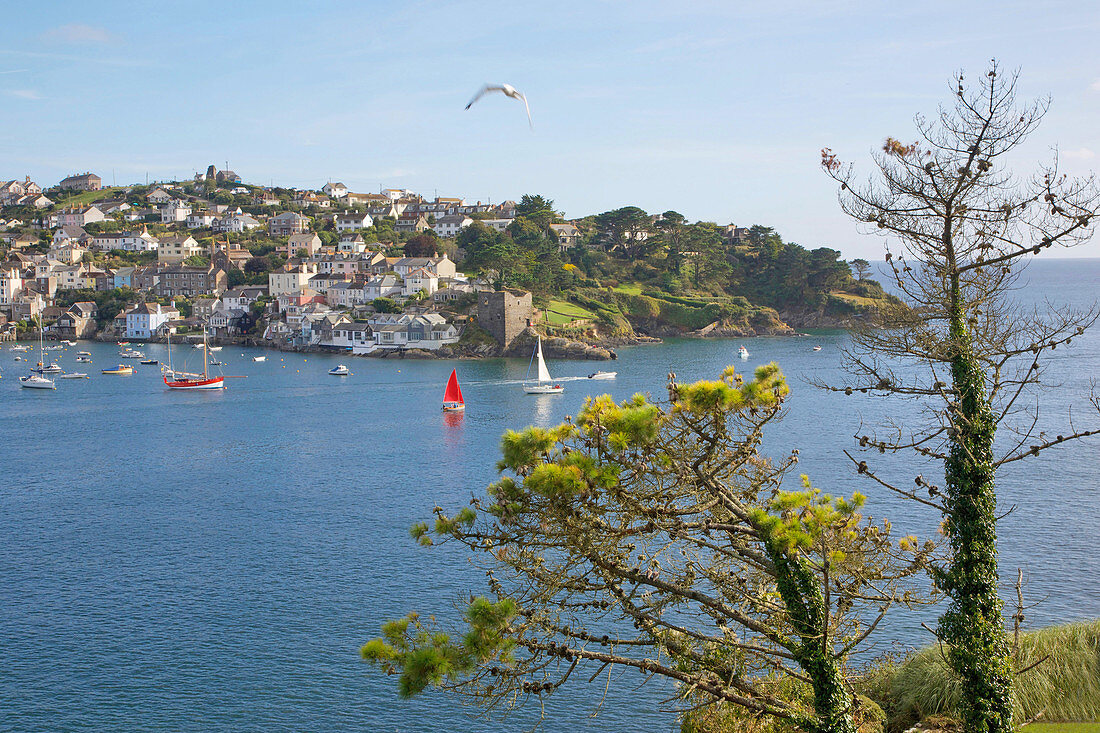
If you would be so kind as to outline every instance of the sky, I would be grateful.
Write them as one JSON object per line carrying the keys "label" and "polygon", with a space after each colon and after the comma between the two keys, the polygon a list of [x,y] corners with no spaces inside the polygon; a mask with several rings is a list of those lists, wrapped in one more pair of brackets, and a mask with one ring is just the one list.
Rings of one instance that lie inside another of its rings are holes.
{"label": "sky", "polygon": [[[994,57],[1007,68],[1019,68],[1021,98],[1052,97],[1047,117],[1014,162],[1026,173],[1059,149],[1064,172],[1088,176],[1100,159],[1100,2],[886,2],[866,0],[667,2],[604,0],[549,3],[483,2],[189,2],[185,6],[57,1],[6,6],[0,30],[0,179],[29,175],[44,186],[88,169],[117,184],[188,177],[210,164],[233,169],[248,182],[316,189],[331,179],[363,193],[390,187],[493,203],[534,192],[548,197],[570,218],[635,204],[653,213],[673,209],[694,220],[767,225],[806,247],[832,246],[848,257],[881,258],[883,241],[862,232],[838,210],[834,185],[819,169],[820,149],[827,146],[863,171],[886,136],[913,139],[915,113],[932,114],[949,98],[956,70],[978,77]],[[529,129],[521,102],[492,94],[465,111],[465,103],[485,83],[509,82],[528,96],[535,125]],[[1100,240],[1053,255],[1100,257]]]}

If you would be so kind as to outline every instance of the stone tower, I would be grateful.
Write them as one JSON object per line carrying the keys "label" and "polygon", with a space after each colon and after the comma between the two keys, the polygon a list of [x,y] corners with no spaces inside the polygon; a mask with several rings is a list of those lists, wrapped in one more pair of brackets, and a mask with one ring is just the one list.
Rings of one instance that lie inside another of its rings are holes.
{"label": "stone tower", "polygon": [[531,293],[527,291],[506,289],[501,291],[479,293],[477,316],[479,325],[497,340],[501,347],[506,349],[515,337],[524,331],[534,317],[534,311]]}

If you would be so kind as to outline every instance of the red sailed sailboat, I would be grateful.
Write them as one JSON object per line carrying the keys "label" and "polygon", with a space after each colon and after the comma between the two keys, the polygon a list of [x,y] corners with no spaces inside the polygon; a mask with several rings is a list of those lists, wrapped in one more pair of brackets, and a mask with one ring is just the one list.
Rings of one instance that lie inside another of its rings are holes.
{"label": "red sailed sailboat", "polygon": [[442,410],[449,412],[464,411],[465,405],[457,377],[456,370],[453,368],[446,387],[443,403]]}

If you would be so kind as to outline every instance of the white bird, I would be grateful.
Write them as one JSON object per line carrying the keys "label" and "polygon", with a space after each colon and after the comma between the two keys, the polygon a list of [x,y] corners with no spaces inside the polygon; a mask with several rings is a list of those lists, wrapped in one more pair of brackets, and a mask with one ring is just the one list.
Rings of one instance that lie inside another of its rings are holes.
{"label": "white bird", "polygon": [[528,103],[524,95],[509,84],[504,83],[499,85],[485,85],[470,101],[465,108],[467,110],[479,99],[488,92],[500,92],[511,98],[523,101],[528,117],[530,127],[533,129],[533,123]]}

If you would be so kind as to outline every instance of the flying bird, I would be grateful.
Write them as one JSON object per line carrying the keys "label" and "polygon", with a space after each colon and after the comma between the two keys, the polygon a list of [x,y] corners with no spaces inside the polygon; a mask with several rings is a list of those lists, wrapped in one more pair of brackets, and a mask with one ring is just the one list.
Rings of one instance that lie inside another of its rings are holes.
{"label": "flying bird", "polygon": [[485,85],[470,101],[464,109],[469,110],[472,105],[488,92],[500,92],[511,98],[519,100],[524,103],[531,129],[533,130],[533,123],[528,103],[525,96],[511,85],[505,83],[498,85]]}

